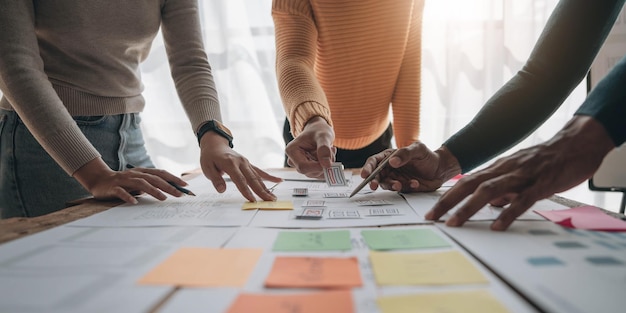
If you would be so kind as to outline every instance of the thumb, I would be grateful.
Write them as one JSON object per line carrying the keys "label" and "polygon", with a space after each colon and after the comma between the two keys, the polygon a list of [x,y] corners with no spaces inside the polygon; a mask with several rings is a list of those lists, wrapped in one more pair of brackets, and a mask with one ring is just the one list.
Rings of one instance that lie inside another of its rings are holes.
{"label": "thumb", "polygon": [[393,168],[398,168],[403,166],[412,160],[421,160],[427,158],[428,154],[430,151],[422,142],[416,142],[404,148],[398,149],[392,157],[390,158],[389,163]]}
{"label": "thumb", "polygon": [[333,150],[331,146],[327,144],[318,144],[317,153],[318,160],[320,164],[323,168],[329,168],[335,160],[335,156]]}

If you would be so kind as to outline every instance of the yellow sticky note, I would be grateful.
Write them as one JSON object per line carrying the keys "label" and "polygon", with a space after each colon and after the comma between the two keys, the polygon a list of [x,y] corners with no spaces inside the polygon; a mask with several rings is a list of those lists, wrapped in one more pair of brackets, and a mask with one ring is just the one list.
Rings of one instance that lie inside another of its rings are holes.
{"label": "yellow sticky note", "polygon": [[264,210],[293,210],[293,201],[259,201],[257,202],[245,202],[242,207],[242,210],[251,210],[255,209]]}
{"label": "yellow sticky note", "polygon": [[247,281],[263,251],[262,249],[230,249],[208,248],[181,248],[142,278],[138,283],[153,285],[170,285],[182,287],[243,287]]}
{"label": "yellow sticky note", "polygon": [[370,251],[370,259],[376,280],[379,285],[436,285],[489,283],[484,276],[464,255],[457,251],[451,251],[431,253],[402,253],[380,252]]}
{"label": "yellow sticky note", "polygon": [[477,290],[473,291],[460,291],[441,293],[427,293],[410,295],[392,296],[381,297],[376,300],[382,313],[412,313],[418,311],[422,313],[438,313],[442,312],[451,313],[482,313],[486,312],[495,313],[505,313],[509,312],[507,308],[490,293],[486,290]]}

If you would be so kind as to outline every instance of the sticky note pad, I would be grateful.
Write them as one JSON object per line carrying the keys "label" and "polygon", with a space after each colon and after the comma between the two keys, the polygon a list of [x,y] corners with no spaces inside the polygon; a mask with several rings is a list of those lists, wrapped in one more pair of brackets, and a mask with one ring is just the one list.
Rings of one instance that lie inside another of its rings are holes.
{"label": "sticky note pad", "polygon": [[350,233],[348,230],[338,230],[336,231],[281,231],[274,242],[273,251],[345,251],[352,249]]}
{"label": "sticky note pad", "polygon": [[292,294],[251,294],[245,293],[239,294],[227,312],[228,313],[248,313],[252,312],[259,313],[291,313],[295,312],[302,313],[317,313],[322,312],[345,313],[354,313],[354,307],[351,291],[325,291],[321,292]]}
{"label": "sticky note pad", "polygon": [[204,248],[181,248],[142,278],[138,283],[148,285],[169,285],[183,287],[243,287],[247,281],[263,251],[262,249],[226,249]]}
{"label": "sticky note pad", "polygon": [[242,207],[242,210],[251,210],[255,209],[264,210],[293,210],[293,201],[259,201],[257,202],[245,202]]}
{"label": "sticky note pad", "polygon": [[464,255],[457,251],[451,251],[431,253],[402,253],[382,252],[370,251],[370,259],[376,280],[379,285],[438,285],[488,283],[488,281],[484,276]]}
{"label": "sticky note pad", "polygon": [[584,206],[568,209],[547,211],[539,210],[535,210],[535,212],[547,219],[555,223],[565,227],[590,230],[607,231],[626,231],[626,222],[614,217],[610,216],[597,207],[591,206]]}
{"label": "sticky note pad", "polygon": [[496,313],[504,313],[509,312],[505,306],[486,290],[476,290],[474,291],[460,291],[440,293],[428,293],[397,296],[387,296],[376,299],[382,313],[411,313],[416,312],[416,308],[419,308],[419,312],[426,313],[438,313],[442,312],[451,313],[481,313],[485,312]]}
{"label": "sticky note pad", "polygon": [[369,248],[373,250],[413,249],[447,247],[451,246],[447,241],[430,229],[399,229],[395,230],[389,229],[382,229],[378,230],[365,230],[361,231],[361,234]]}
{"label": "sticky note pad", "polygon": [[362,286],[362,282],[357,257],[343,258],[317,257],[276,257],[270,273],[265,282],[265,287],[276,288],[349,288]]}

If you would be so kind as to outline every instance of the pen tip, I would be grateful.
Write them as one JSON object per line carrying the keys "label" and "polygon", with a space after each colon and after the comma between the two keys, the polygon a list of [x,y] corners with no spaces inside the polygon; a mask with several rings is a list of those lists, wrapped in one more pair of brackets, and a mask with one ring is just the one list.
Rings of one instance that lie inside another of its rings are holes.
{"label": "pen tip", "polygon": [[196,196],[196,194],[192,193],[194,192],[189,191],[188,195],[192,196]]}

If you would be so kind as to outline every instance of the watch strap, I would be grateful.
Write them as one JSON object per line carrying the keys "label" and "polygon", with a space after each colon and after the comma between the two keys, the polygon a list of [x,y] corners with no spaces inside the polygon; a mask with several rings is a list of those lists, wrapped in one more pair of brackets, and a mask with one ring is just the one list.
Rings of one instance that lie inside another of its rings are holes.
{"label": "watch strap", "polygon": [[227,139],[230,147],[233,148],[233,138],[232,134],[229,129],[220,122],[216,120],[210,120],[203,124],[198,130],[197,135],[198,142],[200,145],[200,140],[205,133],[212,131]]}

